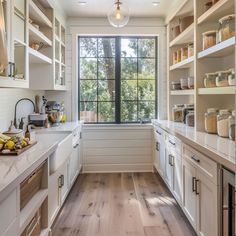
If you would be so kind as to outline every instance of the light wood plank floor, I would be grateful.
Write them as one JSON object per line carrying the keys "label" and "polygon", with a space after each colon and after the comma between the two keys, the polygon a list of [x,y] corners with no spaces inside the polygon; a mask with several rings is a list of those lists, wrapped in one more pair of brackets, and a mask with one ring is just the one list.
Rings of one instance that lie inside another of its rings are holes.
{"label": "light wood plank floor", "polygon": [[86,174],[80,175],[67,199],[65,204],[53,227],[52,232],[52,236],[191,236],[196,235],[163,182],[158,174],[148,173],[116,173],[114,174]]}

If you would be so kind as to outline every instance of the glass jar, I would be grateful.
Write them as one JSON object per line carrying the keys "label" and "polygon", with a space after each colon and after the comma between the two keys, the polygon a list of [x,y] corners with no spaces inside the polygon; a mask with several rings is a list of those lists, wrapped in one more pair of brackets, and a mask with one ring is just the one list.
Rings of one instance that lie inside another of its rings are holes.
{"label": "glass jar", "polygon": [[172,57],[173,61],[173,65],[177,63],[178,63],[178,56],[177,51],[173,53],[173,59]]}
{"label": "glass jar", "polygon": [[194,111],[188,111],[188,114],[186,116],[186,124],[191,127],[194,127],[194,118],[195,114],[194,116]]}
{"label": "glass jar", "polygon": [[229,136],[229,124],[228,119],[230,115],[230,114],[229,110],[223,109],[225,110],[220,110],[219,114],[217,116],[217,132],[220,137],[223,137],[228,138]]}
{"label": "glass jar", "polygon": [[172,90],[181,90],[181,85],[180,81],[174,82],[175,81],[171,82]]}
{"label": "glass jar", "polygon": [[215,72],[217,73],[216,82],[216,86],[219,87],[225,87],[229,86],[228,78],[229,72],[230,71],[218,71],[220,72]]}
{"label": "glass jar", "polygon": [[175,122],[183,122],[184,117],[183,112],[184,105],[182,104],[176,104],[172,109],[172,114],[174,123]]}
{"label": "glass jar", "polygon": [[205,114],[205,131],[210,134],[217,134],[217,120],[218,110],[215,108],[209,108]]}
{"label": "glass jar", "polygon": [[188,44],[188,57],[192,57],[194,54],[194,44],[192,43],[190,44]]}
{"label": "glass jar", "polygon": [[217,74],[215,73],[206,73],[205,75],[204,82],[204,86],[205,88],[209,88],[216,87],[216,80]]}
{"label": "glass jar", "polygon": [[190,89],[194,89],[194,78],[192,77],[188,77],[188,88]]}
{"label": "glass jar", "polygon": [[186,118],[187,114],[191,111],[194,111],[194,104],[184,104],[183,113],[183,123],[187,124],[186,123]]}
{"label": "glass jar", "polygon": [[202,34],[203,40],[203,50],[205,50],[215,45],[216,45],[217,41],[217,37],[218,31],[214,30],[210,31],[208,31]]}
{"label": "glass jar", "polygon": [[233,13],[232,15],[228,15],[224,17],[219,20],[219,42],[221,42],[235,36],[235,16]]}
{"label": "glass jar", "polygon": [[185,47],[181,48],[181,61],[182,61],[188,58],[188,47]]}
{"label": "glass jar", "polygon": [[181,50],[180,48],[177,52],[177,63],[181,62]]}
{"label": "glass jar", "polygon": [[232,111],[232,115],[228,118],[229,128],[229,137],[231,140],[235,140],[235,116],[236,112],[234,111]]}
{"label": "glass jar", "polygon": [[180,78],[181,88],[183,90],[189,89],[188,88],[188,79],[186,79],[182,78],[181,80]]}
{"label": "glass jar", "polygon": [[236,84],[235,74],[235,70],[234,69],[230,69],[229,71],[228,78],[228,82],[230,86],[235,86]]}

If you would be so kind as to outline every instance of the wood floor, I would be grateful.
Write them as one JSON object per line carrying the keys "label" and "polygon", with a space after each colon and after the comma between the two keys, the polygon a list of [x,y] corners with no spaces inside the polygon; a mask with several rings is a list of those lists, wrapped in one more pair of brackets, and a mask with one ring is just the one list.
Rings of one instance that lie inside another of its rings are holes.
{"label": "wood floor", "polygon": [[67,199],[63,208],[53,227],[52,232],[52,236],[190,236],[195,235],[194,232],[161,179],[157,174],[149,173],[117,173],[113,174],[86,174],[80,175]]}

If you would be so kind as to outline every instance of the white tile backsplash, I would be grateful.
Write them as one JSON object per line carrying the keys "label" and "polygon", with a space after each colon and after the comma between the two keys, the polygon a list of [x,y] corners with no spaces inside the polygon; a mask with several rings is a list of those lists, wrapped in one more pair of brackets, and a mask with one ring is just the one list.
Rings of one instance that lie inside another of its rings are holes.
{"label": "white tile backsplash", "polygon": [[[43,96],[44,92],[40,91],[36,91],[25,89],[12,89],[0,88],[0,132],[3,132],[7,130],[10,124],[11,120],[15,119],[14,118],[14,111],[15,105],[18,100],[22,98],[28,98],[34,101],[35,99],[35,95],[38,95]],[[17,118],[26,116],[33,111],[33,109],[32,105],[28,102],[24,102],[20,103],[17,110],[18,116],[19,117]]]}

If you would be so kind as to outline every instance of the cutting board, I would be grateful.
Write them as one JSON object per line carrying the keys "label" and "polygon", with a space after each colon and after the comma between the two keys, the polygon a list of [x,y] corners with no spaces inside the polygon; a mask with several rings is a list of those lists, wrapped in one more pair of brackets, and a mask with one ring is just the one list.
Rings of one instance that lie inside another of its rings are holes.
{"label": "cutting board", "polygon": [[9,156],[17,156],[21,154],[29,149],[36,144],[37,144],[37,141],[34,141],[34,142],[27,146],[21,149],[16,150],[6,153],[2,153],[4,152],[0,151],[0,155]]}

